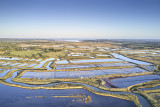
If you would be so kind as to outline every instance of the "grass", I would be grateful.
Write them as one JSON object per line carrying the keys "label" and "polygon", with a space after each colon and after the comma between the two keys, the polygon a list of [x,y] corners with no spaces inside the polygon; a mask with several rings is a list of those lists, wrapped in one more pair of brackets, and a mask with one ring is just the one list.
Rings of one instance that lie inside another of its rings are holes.
{"label": "grass", "polygon": [[0,55],[4,53],[4,51],[0,51]]}
{"label": "grass", "polygon": [[151,104],[153,107],[159,107],[160,105],[160,89],[155,89],[157,90],[149,90],[139,91],[140,94],[146,98],[147,98],[147,99]]}
{"label": "grass", "polygon": [[0,69],[0,73],[4,73],[5,70],[6,72],[6,69],[2,69],[1,71]]}
{"label": "grass", "polygon": [[13,78],[12,81],[17,82],[19,82],[29,84],[36,85],[43,84],[56,83],[63,82],[67,82],[82,83],[91,85],[95,87],[99,87],[100,85],[104,84],[103,81],[99,80],[101,79],[91,78],[72,78],[62,79],[64,78],[60,79],[43,79],[29,78]]}
{"label": "grass", "polygon": [[66,56],[66,52],[65,51],[61,51],[59,52],[48,52],[43,54],[43,56],[48,56],[46,57],[54,58],[65,57]]}
{"label": "grass", "polygon": [[150,90],[145,90],[143,91],[139,89],[142,88],[150,88],[160,85],[160,80],[153,80],[155,81],[150,81],[140,84],[135,85],[130,88],[131,92],[138,94],[145,97],[150,103],[152,106],[153,107],[159,107],[160,105],[160,89]]}
{"label": "grass", "polygon": [[72,60],[77,59],[75,60],[86,59],[92,59],[90,57],[86,56],[67,56],[66,60],[67,59],[68,60]]}
{"label": "grass", "polygon": [[15,56],[24,57],[26,56],[31,57],[33,54],[36,55],[39,53],[42,53],[44,51],[31,50],[27,50],[29,51],[13,51],[12,50],[11,55]]}
{"label": "grass", "polygon": [[136,89],[134,88],[138,89],[145,88],[150,88],[160,85],[160,80],[152,80],[154,81],[149,81],[144,83],[138,84],[131,86],[130,90],[131,89]]}

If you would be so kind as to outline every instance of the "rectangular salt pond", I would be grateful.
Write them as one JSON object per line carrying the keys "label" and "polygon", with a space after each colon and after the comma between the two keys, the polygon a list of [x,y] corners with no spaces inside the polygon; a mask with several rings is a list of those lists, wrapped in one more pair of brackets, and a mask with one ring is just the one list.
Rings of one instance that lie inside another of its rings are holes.
{"label": "rectangular salt pond", "polygon": [[56,69],[56,70],[67,69],[73,69],[80,68],[84,68],[97,67],[95,65],[91,64],[86,64],[84,65],[55,65]]}
{"label": "rectangular salt pond", "polygon": [[38,64],[32,64],[26,67],[32,67]]}
{"label": "rectangular salt pond", "polygon": [[59,71],[55,72],[57,71],[51,72],[26,72],[20,77],[23,78],[38,78],[36,77],[41,78],[77,78],[84,77],[95,76],[99,75],[114,74],[124,74],[124,73],[126,74],[131,73],[144,72],[146,71],[142,69],[137,67],[133,67],[131,68],[115,69],[111,69],[95,70],[79,71]]}
{"label": "rectangular salt pond", "polygon": [[106,63],[100,64],[96,64],[96,66],[100,67],[104,67],[117,66],[137,66],[135,64],[126,62],[121,62],[119,63]]}
{"label": "rectangular salt pond", "polygon": [[50,62],[46,65],[47,70],[51,70],[52,68],[49,66],[54,62],[52,61]]}
{"label": "rectangular salt pond", "polygon": [[39,65],[38,65],[33,68],[42,68],[43,66],[46,62],[51,60],[55,60],[55,58],[50,58],[44,61],[41,61]]}
{"label": "rectangular salt pond", "polygon": [[145,75],[141,76],[135,76],[131,77],[119,78],[110,79],[110,83],[115,86],[121,88],[129,87],[129,86],[142,83],[149,81],[156,80],[160,80],[160,76],[158,75]]}
{"label": "rectangular salt pond", "polygon": [[130,68],[115,69],[109,69],[101,70],[107,74],[127,74],[134,73],[147,72],[147,71],[138,67],[132,67]]}
{"label": "rectangular salt pond", "polygon": [[10,65],[13,66],[20,64],[21,63],[15,63],[13,64]]}
{"label": "rectangular salt pond", "polygon": [[141,66],[144,68],[150,71],[154,71],[156,68],[156,66],[155,66],[149,65],[151,66]]}
{"label": "rectangular salt pond", "polygon": [[100,54],[96,54],[96,56],[110,56],[112,55]]}
{"label": "rectangular salt pond", "polygon": [[60,60],[56,61],[56,64],[66,64],[70,63],[66,60]]}
{"label": "rectangular salt pond", "polygon": [[119,59],[91,59],[89,60],[72,60],[69,62],[74,63],[85,63],[98,62],[110,62],[123,61]]}
{"label": "rectangular salt pond", "polygon": [[3,73],[0,73],[0,77],[2,77],[6,75],[6,74],[12,70],[16,70],[14,69],[6,69],[8,70],[4,70]]}
{"label": "rectangular salt pond", "polygon": [[124,56],[116,53],[112,53],[112,55],[116,58],[122,59],[122,60],[134,63],[142,65],[153,65],[150,63],[146,62],[132,59]]}
{"label": "rectangular salt pond", "polygon": [[12,63],[6,63],[1,65],[3,65],[3,66],[11,64]]}
{"label": "rectangular salt pond", "polygon": [[27,63],[23,64],[17,66],[25,66],[29,64]]}
{"label": "rectangular salt pond", "polygon": [[71,65],[55,65],[56,69],[56,70],[67,69],[72,69],[81,68],[85,68],[98,67],[104,67],[117,66],[135,66],[137,65],[130,63],[126,62],[122,62],[120,63],[109,63],[95,64],[85,64]]}

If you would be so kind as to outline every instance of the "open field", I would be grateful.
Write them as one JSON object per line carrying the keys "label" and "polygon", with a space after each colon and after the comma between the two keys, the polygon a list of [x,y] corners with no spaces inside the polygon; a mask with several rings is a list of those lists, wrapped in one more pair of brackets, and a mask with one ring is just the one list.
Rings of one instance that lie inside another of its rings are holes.
{"label": "open field", "polygon": [[26,56],[30,57],[36,55],[38,55],[38,53],[42,53],[42,51],[32,50],[28,50],[26,51],[12,51],[11,53],[11,57],[13,55],[14,56],[25,57]]}

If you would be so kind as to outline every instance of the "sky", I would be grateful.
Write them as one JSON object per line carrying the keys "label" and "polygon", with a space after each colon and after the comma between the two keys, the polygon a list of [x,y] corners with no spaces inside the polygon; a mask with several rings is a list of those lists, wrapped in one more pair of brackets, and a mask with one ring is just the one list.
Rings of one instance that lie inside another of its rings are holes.
{"label": "sky", "polygon": [[160,39],[160,0],[0,0],[0,38],[83,38],[112,39]]}

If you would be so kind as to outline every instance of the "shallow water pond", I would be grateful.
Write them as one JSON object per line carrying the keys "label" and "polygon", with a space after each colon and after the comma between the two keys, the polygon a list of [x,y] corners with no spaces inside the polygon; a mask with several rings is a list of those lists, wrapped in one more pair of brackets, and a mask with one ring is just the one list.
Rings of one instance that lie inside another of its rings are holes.
{"label": "shallow water pond", "polygon": [[117,58],[130,62],[138,64],[147,65],[153,65],[150,63],[146,62],[132,59],[124,56],[116,53],[112,53],[112,55],[116,58]]}
{"label": "shallow water pond", "polygon": [[66,64],[70,63],[66,60],[60,60],[56,61],[56,64]]}
{"label": "shallow water pond", "polygon": [[[125,107],[135,107],[134,103],[130,101],[119,99],[118,98],[101,96],[93,94],[85,90],[81,89],[76,89],[58,90],[50,90],[40,89],[36,90],[22,89],[20,88],[7,86],[0,84],[0,92],[1,96],[0,99],[0,103],[1,107],[101,107],[105,105],[105,106],[110,107],[118,107],[116,106]],[[79,94],[87,96],[89,95],[91,97],[92,101],[93,102],[88,103],[84,103],[82,100],[82,98],[70,97],[61,97],[60,96],[64,96],[81,95]],[[53,96],[59,96],[59,97],[51,97]]]}
{"label": "shallow water pond", "polygon": [[6,75],[6,74],[12,70],[15,70],[13,69],[6,69],[8,70],[4,69],[3,72],[4,73],[0,73],[0,77],[2,77]]}
{"label": "shallow water pond", "polygon": [[160,85],[150,88],[143,88],[139,89],[143,91],[144,90],[149,90],[160,89]]}
{"label": "shallow water pond", "polygon": [[119,88],[123,88],[133,85],[143,83],[149,81],[156,80],[160,80],[160,75],[144,75],[142,76],[137,76],[120,78],[114,78],[109,80],[110,83],[115,86]]}
{"label": "shallow water pond", "polygon": [[41,61],[39,65],[38,65],[33,68],[42,68],[43,66],[47,61],[54,60],[56,58],[50,58],[44,61]]}
{"label": "shallow water pond", "polygon": [[74,63],[84,63],[97,62],[110,62],[123,61],[119,59],[91,59],[89,60],[72,60],[69,62]]}
{"label": "shallow water pond", "polygon": [[99,75],[114,74],[124,74],[131,73],[135,72],[133,73],[142,72],[146,72],[146,70],[136,67],[132,67],[132,68],[114,69],[110,69],[96,70],[91,70],[79,71],[81,70],[77,71],[62,71],[46,72],[30,72],[28,71],[24,73],[21,77],[22,78],[77,78],[84,77],[95,76]]}

